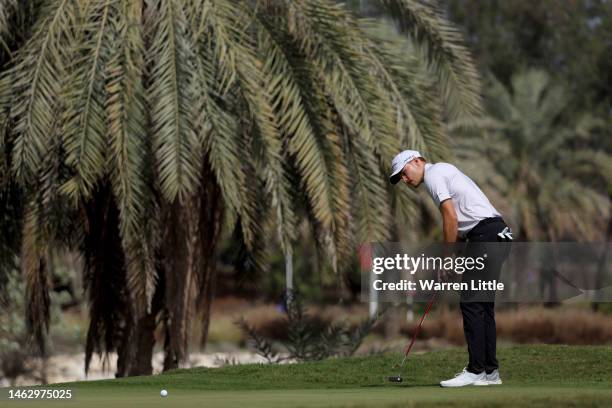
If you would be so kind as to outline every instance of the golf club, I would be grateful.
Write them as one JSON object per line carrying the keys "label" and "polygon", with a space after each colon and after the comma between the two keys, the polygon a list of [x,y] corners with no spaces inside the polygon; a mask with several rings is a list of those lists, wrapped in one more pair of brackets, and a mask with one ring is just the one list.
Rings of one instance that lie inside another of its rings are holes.
{"label": "golf club", "polygon": [[403,375],[404,366],[408,355],[422,326],[424,320],[426,316],[429,312],[435,300],[436,292],[434,291],[425,310],[415,331],[409,344],[406,348],[403,359],[400,366],[399,374],[396,376],[392,376],[388,377],[389,382],[401,383],[403,380],[402,373]]}

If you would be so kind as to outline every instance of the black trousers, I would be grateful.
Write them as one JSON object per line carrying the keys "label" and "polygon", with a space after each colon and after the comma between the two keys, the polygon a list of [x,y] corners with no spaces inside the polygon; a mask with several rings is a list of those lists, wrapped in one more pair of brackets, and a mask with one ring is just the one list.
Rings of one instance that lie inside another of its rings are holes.
{"label": "black trousers", "polygon": [[[462,291],[461,296],[460,307],[462,314],[464,332],[468,348],[469,362],[467,371],[478,374],[484,371],[490,373],[499,367],[498,361],[496,357],[496,328],[494,306],[495,292],[482,292]],[[504,262],[509,252],[509,242],[497,243],[506,240],[499,237],[498,233],[502,232],[507,227],[503,219],[497,217],[483,220],[472,229],[467,235],[466,252],[470,255],[476,257],[487,253],[484,270],[472,275],[465,273],[462,281],[469,281],[478,279],[487,280],[498,279]]]}

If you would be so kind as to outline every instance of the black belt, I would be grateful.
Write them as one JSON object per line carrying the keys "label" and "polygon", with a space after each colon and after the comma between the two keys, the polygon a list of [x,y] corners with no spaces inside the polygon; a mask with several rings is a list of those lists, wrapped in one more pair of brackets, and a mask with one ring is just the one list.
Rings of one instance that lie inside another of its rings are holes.
{"label": "black belt", "polygon": [[466,234],[466,238],[469,239],[471,234],[475,231],[480,227],[490,224],[490,223],[499,222],[505,223],[503,219],[504,218],[497,216],[499,217],[492,217],[486,218],[480,221]]}

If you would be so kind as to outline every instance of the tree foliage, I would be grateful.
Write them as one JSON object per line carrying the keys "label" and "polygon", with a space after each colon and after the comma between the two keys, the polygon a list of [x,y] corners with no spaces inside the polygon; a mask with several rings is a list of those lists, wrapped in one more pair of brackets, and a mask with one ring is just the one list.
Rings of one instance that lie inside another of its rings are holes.
{"label": "tree foliage", "polygon": [[484,2],[476,0],[442,0],[442,4],[447,11],[448,18],[461,28],[479,67],[492,73],[507,87],[513,75],[522,70],[536,67],[552,74],[554,79],[565,82],[572,97],[569,102],[574,110],[588,109],[609,117],[609,107],[612,100],[612,50],[609,43],[612,36],[612,3],[605,0],[580,0],[559,2],[554,0],[544,0],[536,2],[525,0]]}
{"label": "tree foliage", "polygon": [[609,198],[606,193],[610,190],[612,170],[610,156],[599,148],[599,137],[605,131],[604,122],[586,113],[575,118],[565,114],[569,98],[566,88],[556,83],[543,70],[529,70],[512,76],[512,87],[508,88],[492,77],[487,93],[486,102],[488,114],[471,130],[461,130],[458,123],[451,127],[458,137],[455,138],[458,157],[479,182],[499,198],[500,205],[507,206],[512,220],[519,229],[517,235],[522,239],[555,241],[565,239],[600,240],[605,238],[602,222],[609,219]]}
{"label": "tree foliage", "polygon": [[[28,320],[35,337],[41,340],[48,317],[48,252],[61,246],[79,250],[85,258],[85,274],[92,314],[87,343],[87,362],[94,351],[119,351],[119,375],[150,372],[151,337],[158,315],[165,328],[166,369],[186,359],[189,324],[199,307],[207,320],[214,288],[214,253],[222,228],[236,229],[249,251],[257,253],[266,239],[276,238],[285,252],[290,254],[299,214],[307,215],[336,270],[345,264],[356,241],[384,240],[388,235],[393,201],[400,214],[410,212],[411,200],[392,200],[386,182],[390,158],[403,146],[416,146],[434,161],[445,156],[440,103],[453,118],[467,120],[479,111],[478,76],[460,37],[434,4],[409,0],[385,1],[385,6],[394,9],[399,26],[422,49],[421,58],[407,56],[401,40],[376,38],[370,22],[358,19],[342,6],[327,0],[271,1],[221,0],[59,0],[0,3],[0,32],[12,57],[3,63],[0,79],[0,122],[6,130],[0,139],[0,163],[8,169],[8,176],[2,176],[1,194],[14,184],[23,198],[20,257],[28,288]],[[271,218],[276,227],[271,238],[264,224]],[[26,33],[8,41],[14,33]]]}

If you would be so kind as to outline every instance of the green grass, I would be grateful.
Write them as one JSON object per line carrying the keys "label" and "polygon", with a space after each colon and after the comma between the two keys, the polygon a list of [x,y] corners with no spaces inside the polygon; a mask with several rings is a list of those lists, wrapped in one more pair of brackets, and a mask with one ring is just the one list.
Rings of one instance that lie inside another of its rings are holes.
{"label": "green grass", "polygon": [[[329,406],[380,407],[433,406],[480,407],[486,406],[503,407],[525,406],[534,407],[562,406],[571,407],[594,406],[612,406],[612,347],[596,346],[562,346],[540,345],[503,347],[498,351],[504,385],[455,389],[443,389],[438,386],[439,380],[449,378],[464,366],[467,356],[463,349],[453,349],[410,356],[402,385],[386,383],[386,377],[397,373],[399,355],[390,355],[337,359],[311,363],[284,365],[243,365],[212,369],[201,368],[170,371],[163,375],[99,381],[59,384],[54,387],[75,389],[76,400],[62,405],[113,408],[124,407],[237,407],[241,408],[266,407],[320,407]],[[23,403],[7,403],[5,391],[0,405],[23,407],[34,406],[61,406],[55,402]],[[168,389],[169,395],[166,399],[159,396],[160,389]]]}

